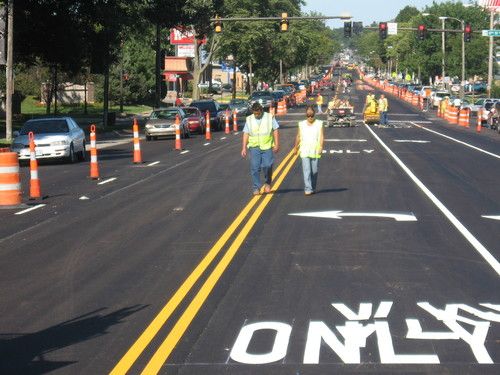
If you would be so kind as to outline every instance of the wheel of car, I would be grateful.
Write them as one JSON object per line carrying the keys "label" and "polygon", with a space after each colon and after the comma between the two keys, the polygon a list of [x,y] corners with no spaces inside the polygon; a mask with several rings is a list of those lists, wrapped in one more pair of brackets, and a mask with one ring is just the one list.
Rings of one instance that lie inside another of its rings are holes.
{"label": "wheel of car", "polygon": [[76,155],[74,151],[74,145],[72,144],[71,143],[69,152],[68,161],[70,163],[75,163],[76,161]]}
{"label": "wheel of car", "polygon": [[152,137],[150,135],[146,135],[146,141],[151,141]]}
{"label": "wheel of car", "polygon": [[79,156],[80,161],[85,161],[87,156],[86,155],[86,147],[85,140],[82,145],[82,150]]}

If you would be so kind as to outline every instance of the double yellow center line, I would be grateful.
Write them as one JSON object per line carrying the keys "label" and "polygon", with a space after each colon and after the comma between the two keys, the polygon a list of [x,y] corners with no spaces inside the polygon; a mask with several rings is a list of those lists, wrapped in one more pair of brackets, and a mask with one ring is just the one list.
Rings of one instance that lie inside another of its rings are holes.
{"label": "double yellow center line", "polygon": [[[293,155],[293,150],[284,159],[273,174],[273,179],[279,176],[273,186],[272,192],[266,195],[237,235],[227,251],[215,267],[167,336],[143,370],[141,374],[157,374],[180,340],[222,275],[229,265],[247,236],[287,175],[297,159],[297,155]],[[261,196],[254,196],[206,255],[135,342],[120,360],[110,373],[111,375],[125,374],[129,371],[142,353],[155,337],[190,291],[238,229],[240,225],[249,215],[254,207],[258,202]]]}

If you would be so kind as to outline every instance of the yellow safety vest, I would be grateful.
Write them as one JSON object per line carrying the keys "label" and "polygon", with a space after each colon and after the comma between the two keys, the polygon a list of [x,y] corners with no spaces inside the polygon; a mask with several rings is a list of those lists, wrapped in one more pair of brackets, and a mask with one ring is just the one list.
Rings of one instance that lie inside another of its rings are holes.
{"label": "yellow safety vest", "polygon": [[318,96],[316,100],[317,105],[322,105],[323,103],[323,98],[322,96]]}
{"label": "yellow safety vest", "polygon": [[247,120],[249,124],[249,136],[248,147],[258,147],[262,150],[267,150],[273,147],[274,140],[273,135],[273,125],[272,127],[273,118],[270,114],[265,112],[262,117],[260,123],[257,122],[257,120],[253,114],[247,117]]}
{"label": "yellow safety vest", "polygon": [[388,108],[388,102],[387,98],[384,98],[379,100],[379,111],[382,112],[387,112]]}
{"label": "yellow safety vest", "polygon": [[320,149],[320,138],[321,130],[323,126],[323,121],[317,120],[312,124],[309,124],[307,120],[299,122],[300,140],[300,157],[321,158]]}

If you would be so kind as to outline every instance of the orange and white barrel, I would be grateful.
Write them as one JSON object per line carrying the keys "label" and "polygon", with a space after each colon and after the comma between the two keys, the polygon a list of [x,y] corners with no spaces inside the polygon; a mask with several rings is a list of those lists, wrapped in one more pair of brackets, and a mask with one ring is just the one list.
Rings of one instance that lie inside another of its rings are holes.
{"label": "orange and white barrel", "polygon": [[99,171],[97,154],[96,137],[96,126],[91,124],[90,129],[90,178],[95,180],[100,178],[99,177]]}
{"label": "orange and white barrel", "polygon": [[21,188],[19,166],[18,156],[16,152],[0,152],[0,206],[18,206],[21,202]]}

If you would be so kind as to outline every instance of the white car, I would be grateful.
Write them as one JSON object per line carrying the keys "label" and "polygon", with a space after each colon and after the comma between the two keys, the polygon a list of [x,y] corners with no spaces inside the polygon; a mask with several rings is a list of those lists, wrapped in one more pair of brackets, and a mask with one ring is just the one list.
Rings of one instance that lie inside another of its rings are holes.
{"label": "white car", "polygon": [[17,152],[20,160],[30,160],[29,135],[31,131],[34,135],[36,159],[63,158],[72,163],[77,161],[77,157],[81,160],[85,160],[86,154],[86,145],[84,132],[71,117],[55,117],[51,118],[32,119],[27,121],[23,126],[19,132],[14,132],[15,138],[12,145],[12,151]]}
{"label": "white car", "polygon": [[440,104],[440,103],[445,97],[449,97],[450,95],[448,92],[444,91],[436,91],[438,92],[433,92],[431,95],[431,99],[433,108],[437,108]]}

